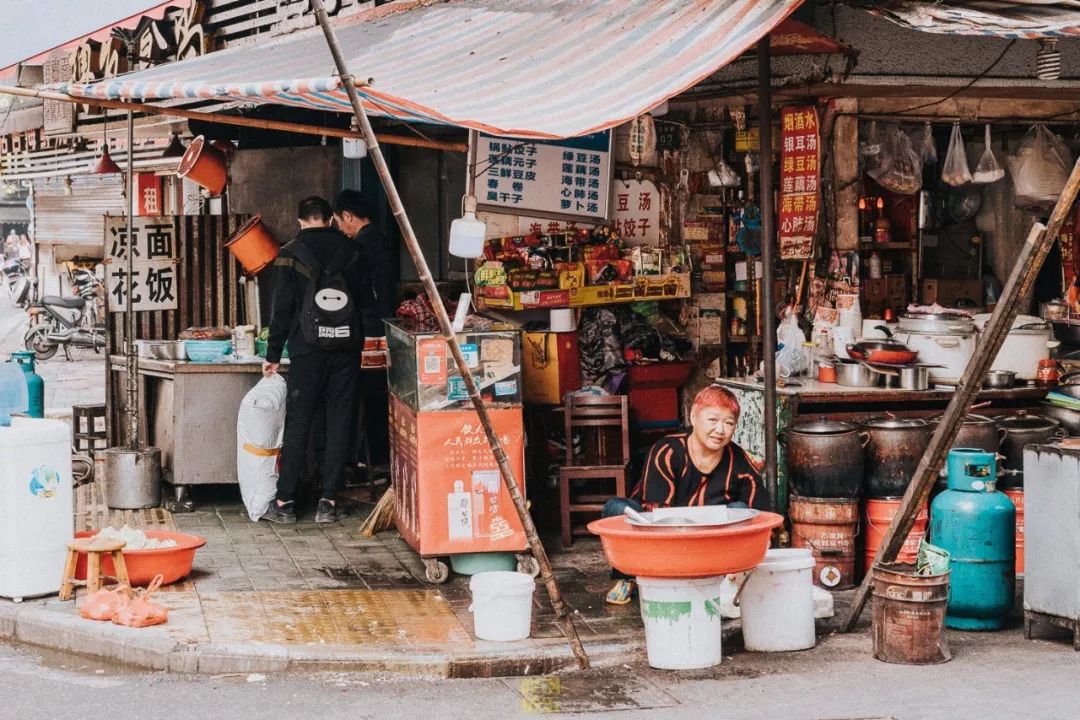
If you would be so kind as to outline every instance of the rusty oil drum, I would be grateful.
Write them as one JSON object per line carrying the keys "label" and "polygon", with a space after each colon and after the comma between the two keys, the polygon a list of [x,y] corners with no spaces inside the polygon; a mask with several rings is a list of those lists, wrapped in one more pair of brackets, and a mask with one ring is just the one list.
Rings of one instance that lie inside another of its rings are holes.
{"label": "rusty oil drum", "polygon": [[832,590],[850,589],[855,583],[856,551],[856,536],[859,518],[859,499],[792,497],[789,501],[789,515],[792,525],[792,545],[796,548],[808,548],[812,551],[815,562],[813,583]]}
{"label": "rusty oil drum", "polygon": [[875,417],[863,423],[863,427],[870,436],[866,449],[865,491],[867,497],[876,498],[903,496],[931,438],[932,426],[926,419],[916,418]]}
{"label": "rusty oil drum", "polygon": [[872,586],[873,605],[872,614],[873,654],[876,659],[889,663],[919,665],[939,664],[950,660],[951,656],[944,630],[944,622],[949,594],[949,571],[939,575],[918,576],[914,564],[878,564],[873,567]]}

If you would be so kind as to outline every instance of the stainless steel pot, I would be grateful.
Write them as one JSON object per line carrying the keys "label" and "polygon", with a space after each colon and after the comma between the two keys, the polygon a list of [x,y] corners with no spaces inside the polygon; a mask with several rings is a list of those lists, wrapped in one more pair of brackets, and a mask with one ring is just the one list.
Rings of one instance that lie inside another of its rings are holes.
{"label": "stainless steel pot", "polygon": [[882,376],[860,362],[838,361],[836,367],[837,384],[852,387],[876,387],[880,382]]}
{"label": "stainless steel pot", "polygon": [[868,435],[853,424],[822,419],[799,423],[789,427],[784,438],[787,474],[799,495],[805,497],[838,498],[856,498],[860,493],[864,471],[864,457],[863,448],[869,440]]}
{"label": "stainless steel pot", "polygon": [[930,440],[932,427],[926,419],[917,418],[876,417],[863,423],[863,427],[870,436],[866,449],[865,491],[869,498],[894,497],[903,495]]}
{"label": "stainless steel pot", "polygon": [[904,389],[913,390],[925,390],[929,388],[929,376],[930,368],[925,366],[909,366],[899,368],[899,386]]}
{"label": "stainless steel pot", "polygon": [[998,427],[1005,431],[1001,445],[1001,452],[1004,456],[1003,471],[999,474],[998,489],[1018,488],[1023,486],[1023,449],[1030,444],[1048,443],[1064,436],[1059,421],[1045,416],[1019,411],[1016,415],[998,419]]}
{"label": "stainless steel pot", "polygon": [[1016,372],[1009,370],[991,370],[987,372],[982,384],[983,388],[990,389],[1006,389],[1014,386],[1016,378]]}

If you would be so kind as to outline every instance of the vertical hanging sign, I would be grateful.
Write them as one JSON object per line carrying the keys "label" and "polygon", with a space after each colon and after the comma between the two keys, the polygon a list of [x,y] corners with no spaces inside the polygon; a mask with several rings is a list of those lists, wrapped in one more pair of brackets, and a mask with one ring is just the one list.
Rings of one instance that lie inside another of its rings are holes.
{"label": "vertical hanging sign", "polygon": [[804,260],[810,257],[814,237],[817,230],[819,210],[820,164],[820,138],[817,112],[813,106],[784,107],[781,114],[782,132],[780,187],[778,218],[779,257],[783,260]]}

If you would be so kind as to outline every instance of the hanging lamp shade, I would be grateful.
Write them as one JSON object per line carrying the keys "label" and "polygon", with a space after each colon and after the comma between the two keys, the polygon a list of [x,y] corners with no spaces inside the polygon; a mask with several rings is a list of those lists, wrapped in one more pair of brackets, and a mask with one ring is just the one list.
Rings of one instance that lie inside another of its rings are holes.
{"label": "hanging lamp shade", "polygon": [[122,172],[121,168],[111,159],[107,145],[104,146],[100,157],[90,171],[93,174],[117,174]]}
{"label": "hanging lamp shade", "polygon": [[162,153],[160,157],[163,158],[174,158],[183,157],[186,151],[185,147],[181,141],[178,134],[174,133],[168,146]]}

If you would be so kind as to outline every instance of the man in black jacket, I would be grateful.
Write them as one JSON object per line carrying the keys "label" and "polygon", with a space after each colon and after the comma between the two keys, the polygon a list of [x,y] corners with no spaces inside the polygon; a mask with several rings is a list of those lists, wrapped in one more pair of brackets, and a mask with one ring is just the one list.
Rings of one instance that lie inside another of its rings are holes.
{"label": "man in black jacket", "polygon": [[[295,523],[294,495],[306,468],[308,435],[317,412],[325,410],[325,449],[322,466],[322,494],[316,510],[315,522],[334,522],[337,518],[336,494],[350,450],[350,439],[354,430],[354,407],[360,368],[359,354],[362,342],[361,314],[373,301],[373,293],[362,256],[348,238],[330,226],[333,210],[326,199],[311,195],[299,203],[298,218],[301,230],[295,239],[283,247],[275,263],[275,286],[264,373],[269,376],[277,372],[286,338],[289,346],[290,364],[287,378],[288,390],[281,468],[276,499],[263,518],[277,523]],[[310,343],[301,327],[303,306],[321,269],[338,265],[354,307],[350,339],[340,348],[329,350]]]}
{"label": "man in black jacket", "polygon": [[[368,337],[383,337],[386,333],[382,319],[393,317],[396,309],[397,248],[374,224],[375,210],[374,199],[355,190],[345,189],[336,197],[334,211],[338,228],[357,243],[365,259],[376,297],[374,304],[363,312],[364,334]],[[389,462],[388,433],[388,396],[385,372],[368,371],[361,374],[359,395],[364,404],[363,426],[372,465],[384,465]]]}

